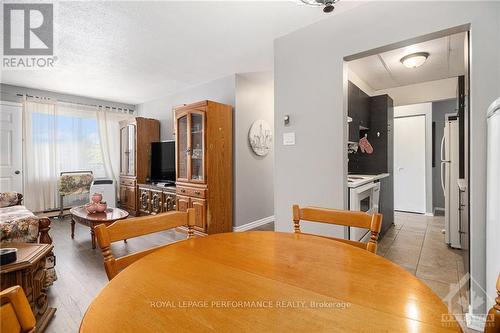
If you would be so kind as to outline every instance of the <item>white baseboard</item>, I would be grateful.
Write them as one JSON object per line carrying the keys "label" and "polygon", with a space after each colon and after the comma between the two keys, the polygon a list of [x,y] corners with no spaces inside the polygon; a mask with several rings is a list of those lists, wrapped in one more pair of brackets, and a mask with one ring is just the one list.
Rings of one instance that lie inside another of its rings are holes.
{"label": "white baseboard", "polygon": [[249,230],[257,227],[274,221],[274,215],[272,216],[266,217],[240,226],[234,227],[233,226],[233,231],[236,232],[240,232]]}
{"label": "white baseboard", "polygon": [[434,213],[430,213],[427,212],[423,215],[427,216],[432,217],[434,216]]}
{"label": "white baseboard", "polygon": [[483,332],[485,327],[486,321],[486,319],[484,315],[478,315],[472,314],[469,309],[469,312],[465,314],[466,323],[468,328],[482,332]]}

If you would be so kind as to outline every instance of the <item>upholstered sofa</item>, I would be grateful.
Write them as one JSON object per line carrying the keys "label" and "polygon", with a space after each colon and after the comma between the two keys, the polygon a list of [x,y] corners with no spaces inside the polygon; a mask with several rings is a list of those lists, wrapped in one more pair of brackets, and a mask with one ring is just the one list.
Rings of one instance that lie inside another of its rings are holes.
{"label": "upholstered sofa", "polygon": [[[19,193],[13,192],[2,192],[0,195],[0,240],[2,243],[7,242],[15,242],[38,243],[52,244],[52,240],[49,234],[50,226],[51,221],[47,218],[41,218],[36,216],[25,207],[21,205],[23,196]],[[45,286],[51,285],[57,278],[54,268],[55,262],[55,257],[52,253],[46,260],[46,277]]]}

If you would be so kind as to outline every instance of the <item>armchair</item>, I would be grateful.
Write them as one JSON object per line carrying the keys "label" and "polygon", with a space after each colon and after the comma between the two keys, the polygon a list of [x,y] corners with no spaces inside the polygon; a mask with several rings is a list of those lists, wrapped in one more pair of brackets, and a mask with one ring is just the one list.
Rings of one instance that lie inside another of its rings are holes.
{"label": "armchair", "polygon": [[[21,205],[23,197],[22,194],[15,192],[2,192],[0,195],[0,242],[7,242],[40,243],[48,244],[52,244],[52,240],[49,234],[50,226],[51,221],[47,218],[41,218],[36,216],[25,207]],[[49,287],[57,278],[54,268],[55,264],[55,257],[53,254],[47,257],[47,261],[45,266],[47,271],[45,285]]]}

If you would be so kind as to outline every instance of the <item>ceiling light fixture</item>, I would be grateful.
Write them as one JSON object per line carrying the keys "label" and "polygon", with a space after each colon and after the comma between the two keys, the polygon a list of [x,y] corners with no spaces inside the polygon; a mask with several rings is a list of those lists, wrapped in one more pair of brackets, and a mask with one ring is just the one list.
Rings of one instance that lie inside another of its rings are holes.
{"label": "ceiling light fixture", "polygon": [[424,64],[428,57],[429,57],[429,53],[427,52],[419,52],[407,55],[400,59],[400,61],[405,67],[410,68],[416,68]]}
{"label": "ceiling light fixture", "polygon": [[332,12],[335,9],[334,4],[338,2],[340,0],[301,0],[301,2],[307,5],[314,6],[324,6],[323,11],[323,12],[328,13]]}

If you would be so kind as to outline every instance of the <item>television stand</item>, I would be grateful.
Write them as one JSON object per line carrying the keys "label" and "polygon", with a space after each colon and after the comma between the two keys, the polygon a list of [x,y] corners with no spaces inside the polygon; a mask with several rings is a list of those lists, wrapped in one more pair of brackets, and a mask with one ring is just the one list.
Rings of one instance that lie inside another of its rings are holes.
{"label": "television stand", "polygon": [[155,184],[138,184],[138,207],[139,215],[153,215],[169,211],[176,210],[176,188],[175,184],[167,183],[159,183]]}

